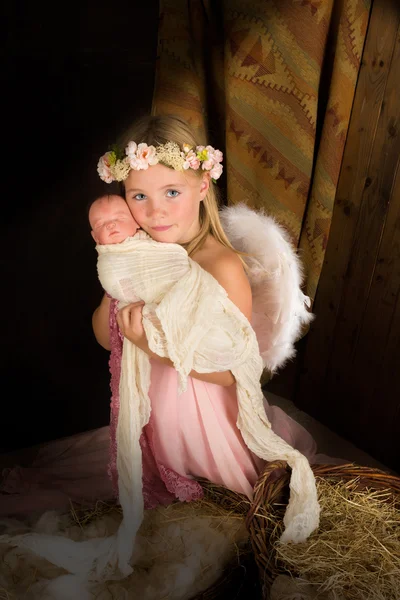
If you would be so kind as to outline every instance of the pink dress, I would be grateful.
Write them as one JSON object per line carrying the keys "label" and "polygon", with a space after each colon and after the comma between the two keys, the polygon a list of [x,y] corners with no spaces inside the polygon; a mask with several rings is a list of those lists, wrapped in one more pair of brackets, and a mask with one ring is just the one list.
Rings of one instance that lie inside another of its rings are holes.
{"label": "pink dress", "polygon": [[[248,450],[236,425],[238,409],[234,385],[227,388],[189,378],[186,392],[178,396],[177,375],[174,369],[153,360],[150,393],[152,411],[149,424],[145,427],[141,439],[143,462],[143,492],[146,509],[177,500],[188,501],[202,497],[202,488],[194,478],[202,477],[251,497],[253,487],[265,463]],[[112,397],[110,426],[100,428],[46,443],[0,457],[0,516],[16,516],[21,517],[51,509],[69,510],[71,500],[77,503],[92,505],[96,500],[110,501],[118,494],[118,476],[116,468],[116,446],[115,437],[119,406],[118,389],[122,347],[122,339],[115,320],[116,302],[112,300],[110,314],[111,350],[110,363]],[[316,444],[310,434],[278,407],[269,405],[265,399],[266,413],[274,431],[315,463]]]}
{"label": "pink dress", "polygon": [[[238,411],[235,385],[224,387],[189,377],[186,392],[178,395],[178,375],[174,369],[156,360],[151,360],[151,383],[149,394],[151,405],[151,417],[141,436],[141,443],[143,462],[143,488],[145,508],[151,508],[160,503],[166,504],[174,499],[189,501],[202,497],[202,488],[194,478],[204,478],[252,498],[253,488],[265,462],[248,449],[236,424]],[[110,311],[111,350],[110,363],[112,399],[111,404],[111,458],[109,471],[117,493],[118,474],[116,467],[117,447],[115,439],[119,408],[119,386],[122,344],[122,338],[115,319],[117,304],[113,299]],[[269,406],[265,399],[265,408],[273,430],[290,444],[312,460],[316,452],[316,443],[306,430],[277,407]]]}

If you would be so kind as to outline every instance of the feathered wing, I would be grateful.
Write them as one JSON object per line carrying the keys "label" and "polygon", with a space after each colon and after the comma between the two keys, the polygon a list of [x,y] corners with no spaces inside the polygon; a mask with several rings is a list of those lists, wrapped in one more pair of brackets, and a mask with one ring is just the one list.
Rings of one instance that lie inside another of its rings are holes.
{"label": "feathered wing", "polygon": [[295,343],[300,338],[303,328],[313,320],[314,316],[309,310],[310,300],[302,291],[303,272],[300,260],[287,232],[274,218],[241,203],[236,205],[222,208],[220,212],[221,222],[229,240],[234,248],[250,255],[244,258],[249,268],[248,274],[253,294],[253,302],[252,325],[256,334],[265,369],[266,368],[273,374],[295,355]]}

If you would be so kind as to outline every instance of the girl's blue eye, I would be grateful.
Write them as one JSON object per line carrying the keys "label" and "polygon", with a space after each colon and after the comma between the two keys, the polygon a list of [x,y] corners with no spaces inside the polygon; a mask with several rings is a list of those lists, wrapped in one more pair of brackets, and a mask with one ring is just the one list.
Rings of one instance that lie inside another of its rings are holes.
{"label": "girl's blue eye", "polygon": [[144,194],[138,193],[140,194],[136,194],[134,197],[134,199],[139,200],[143,200],[146,196]]}
{"label": "girl's blue eye", "polygon": [[167,196],[172,198],[176,198],[180,193],[176,190],[168,190],[167,192]]}

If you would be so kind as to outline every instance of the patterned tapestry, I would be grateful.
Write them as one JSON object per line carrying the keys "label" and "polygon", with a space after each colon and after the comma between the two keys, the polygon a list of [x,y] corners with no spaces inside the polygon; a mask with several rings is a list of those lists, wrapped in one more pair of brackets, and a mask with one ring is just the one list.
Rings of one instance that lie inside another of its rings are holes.
{"label": "patterned tapestry", "polygon": [[153,114],[180,113],[198,130],[201,138],[225,151],[222,190],[228,204],[244,202],[275,217],[289,232],[305,266],[306,278],[305,292],[314,300],[329,234],[335,194],[370,11],[370,0],[160,0],[157,68],[152,110]]}

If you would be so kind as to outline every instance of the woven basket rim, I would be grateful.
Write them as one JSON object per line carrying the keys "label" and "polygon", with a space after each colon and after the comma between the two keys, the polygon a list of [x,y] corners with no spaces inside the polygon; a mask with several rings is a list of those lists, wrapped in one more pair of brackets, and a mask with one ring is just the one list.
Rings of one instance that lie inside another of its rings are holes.
{"label": "woven basket rim", "polygon": [[[248,529],[256,562],[259,568],[259,572],[263,585],[268,589],[277,575],[287,571],[279,564],[274,555],[273,548],[274,536],[271,515],[283,518],[284,513],[288,499],[290,474],[291,470],[286,461],[276,461],[268,463],[258,479],[254,488],[254,498],[246,518],[246,525]],[[363,466],[353,462],[338,465],[328,464],[312,464],[311,468],[316,478],[323,478],[333,481],[347,481],[358,480],[360,489],[383,490],[389,490],[400,501],[400,476],[374,467]]]}

